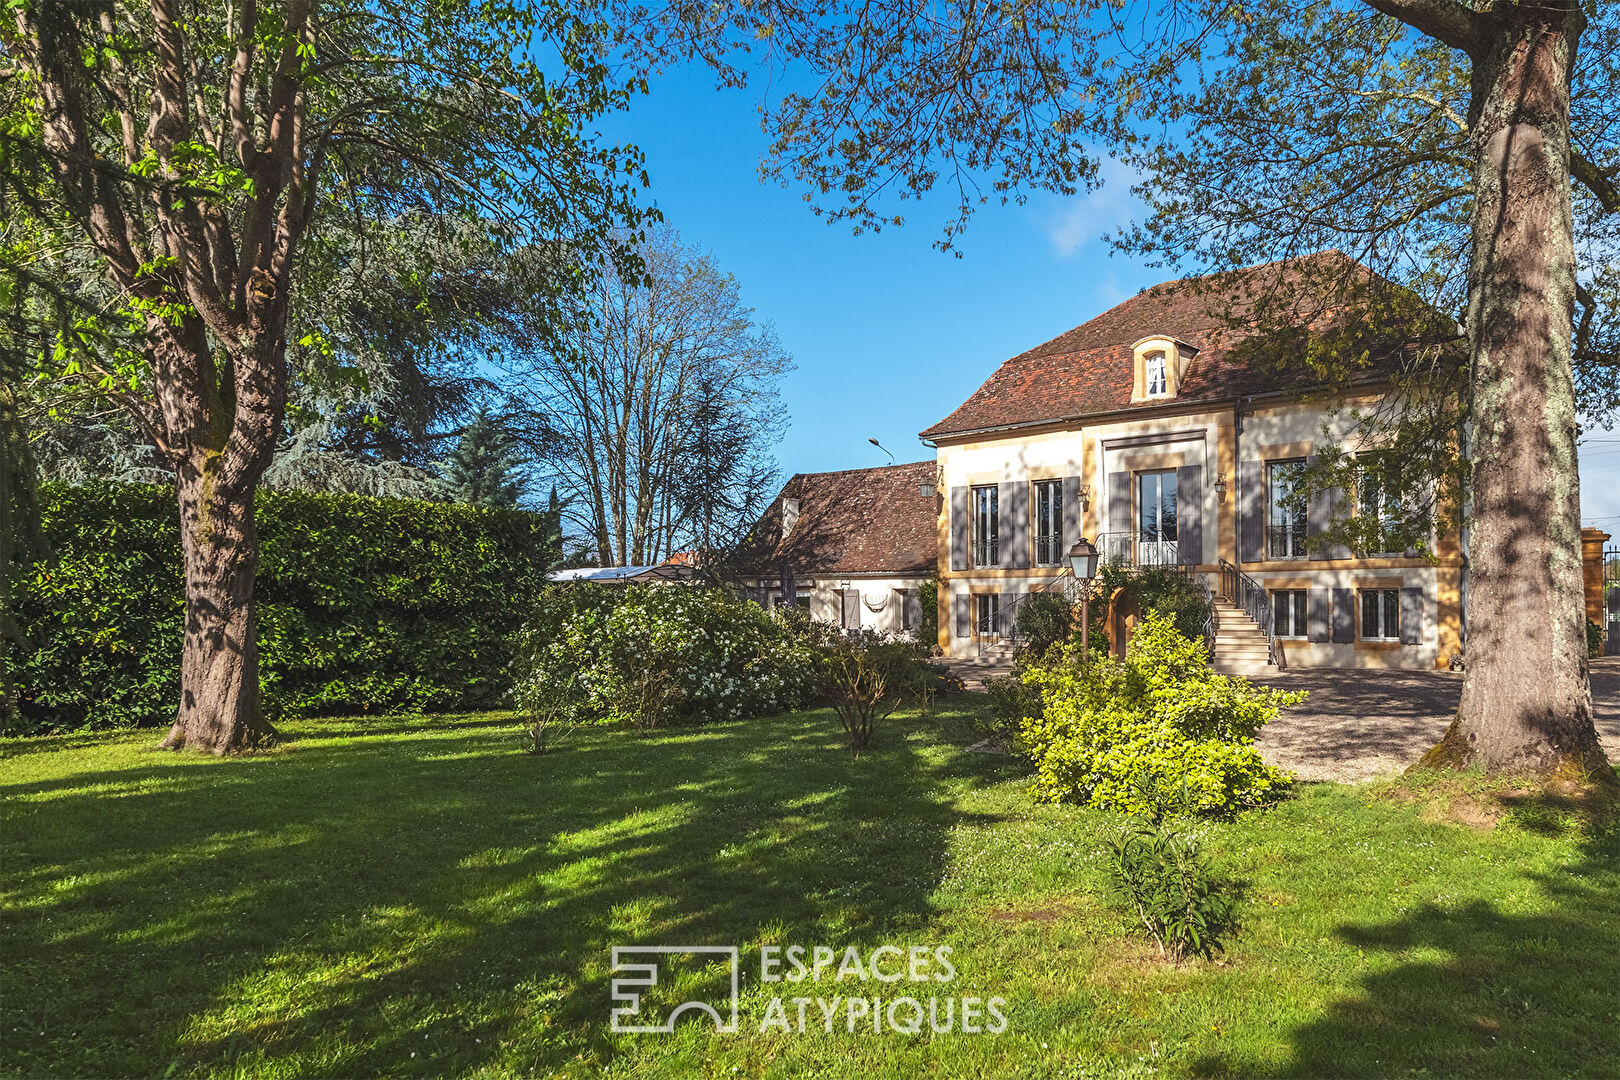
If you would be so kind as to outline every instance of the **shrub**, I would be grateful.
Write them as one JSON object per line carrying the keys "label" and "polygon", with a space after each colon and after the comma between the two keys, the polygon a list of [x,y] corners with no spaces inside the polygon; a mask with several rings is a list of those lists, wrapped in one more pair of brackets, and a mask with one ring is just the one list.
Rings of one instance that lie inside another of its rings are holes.
{"label": "shrub", "polygon": [[1016,739],[1026,718],[1040,716],[1041,706],[1041,695],[1038,689],[1017,675],[994,675],[984,679],[983,684],[990,700],[988,720],[983,726],[986,734],[1008,739]]}
{"label": "shrub", "polygon": [[918,624],[915,631],[917,642],[927,651],[931,653],[938,647],[938,576],[936,571],[918,586],[918,598],[920,609]]}
{"label": "shrub", "polygon": [[[261,490],[255,503],[261,554],[256,588],[262,689],[271,716],[489,708],[505,700],[511,652],[507,639],[529,613],[557,550],[554,523],[548,515],[353,495]],[[172,489],[105,482],[79,486],[42,484],[40,496],[44,530],[55,557],[32,568],[19,583],[18,617],[26,642],[11,653],[24,734],[171,723],[179,695],[179,664],[184,607],[177,510]]]}
{"label": "shrub", "polygon": [[575,687],[568,681],[525,687],[520,704],[526,716],[521,731],[522,748],[529,754],[541,755],[554,748],[556,742],[574,727],[571,718]]}
{"label": "shrub", "polygon": [[567,718],[579,722],[627,722],[645,728],[681,721],[729,720],[790,710],[806,702],[811,690],[812,628],[769,615],[758,605],[718,590],[692,587],[571,583],[547,588],[537,600],[530,623],[516,636],[515,693],[519,706],[527,710],[558,686],[569,687]]}
{"label": "shrub", "polygon": [[915,694],[935,678],[923,661],[916,644],[903,639],[887,638],[866,630],[834,636],[820,646],[815,668],[820,695],[836,711],[854,752],[866,748],[875,734],[877,723],[894,712],[908,694]]}
{"label": "shrub", "polygon": [[1016,623],[1018,633],[1030,655],[1041,658],[1055,645],[1066,640],[1074,627],[1074,605],[1061,593],[1032,593],[1019,604]]}
{"label": "shrub", "polygon": [[1184,787],[1199,810],[1228,813],[1272,799],[1290,782],[1285,774],[1265,764],[1253,744],[1254,735],[1285,706],[1302,701],[1305,695],[1257,687],[1246,680],[1213,673],[1202,644],[1181,634],[1168,616],[1154,612],[1145,618],[1124,661],[1104,658],[1082,663],[1071,646],[1060,663],[1027,671],[1023,678],[1041,692],[1042,712],[1023,721],[1019,744],[1037,765],[1036,797],[1134,812],[1148,810],[1138,795],[1143,778],[1153,777],[1174,787]]}
{"label": "shrub", "polygon": [[1178,961],[1193,955],[1211,956],[1231,924],[1232,905],[1196,841],[1171,820],[1171,811],[1180,811],[1184,817],[1195,807],[1184,787],[1168,797],[1156,779],[1146,777],[1138,786],[1138,798],[1148,809],[1132,815],[1110,837],[1107,848],[1110,883],[1115,894],[1135,915],[1158,945],[1161,955]]}
{"label": "shrub", "polygon": [[1136,596],[1145,612],[1156,612],[1169,617],[1182,635],[1191,639],[1200,639],[1205,625],[1213,613],[1213,602],[1196,584],[1178,570],[1162,567],[1132,569],[1106,563],[1099,567],[1094,596],[1101,596],[1102,603],[1094,601],[1091,606],[1091,634],[1094,639],[1106,640],[1107,599],[1117,588],[1125,587]]}
{"label": "shrub", "polygon": [[1603,644],[1603,627],[1599,624],[1587,619],[1585,626],[1588,655],[1590,659],[1601,655]]}

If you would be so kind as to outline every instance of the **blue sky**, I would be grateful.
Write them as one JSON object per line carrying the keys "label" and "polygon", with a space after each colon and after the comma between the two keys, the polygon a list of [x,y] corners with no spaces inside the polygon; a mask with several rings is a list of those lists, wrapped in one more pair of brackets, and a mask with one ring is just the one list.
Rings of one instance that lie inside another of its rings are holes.
{"label": "blue sky", "polygon": [[[975,215],[954,256],[933,249],[949,205],[901,204],[907,225],[855,237],[846,225],[828,225],[811,213],[798,190],[760,182],[756,166],[766,141],[759,127],[756,90],[716,90],[705,72],[685,68],[666,74],[613,125],[612,135],[637,143],[646,153],[653,199],[684,239],[713,251],[720,267],[738,280],[744,300],[775,328],[798,367],[781,388],[792,422],[777,452],[784,474],[870,466],[889,460],[866,440],[876,436],[901,462],[933,456],[915,434],[954,409],[1006,358],[1069,329],[1171,273],[1142,266],[1111,252],[1102,237],[1137,212],[1123,169],[1106,169],[1103,190],[1067,199],[1037,194],[1023,207],[987,205]],[[1582,450],[1583,518],[1620,535],[1620,434],[1619,430],[1594,433]]]}

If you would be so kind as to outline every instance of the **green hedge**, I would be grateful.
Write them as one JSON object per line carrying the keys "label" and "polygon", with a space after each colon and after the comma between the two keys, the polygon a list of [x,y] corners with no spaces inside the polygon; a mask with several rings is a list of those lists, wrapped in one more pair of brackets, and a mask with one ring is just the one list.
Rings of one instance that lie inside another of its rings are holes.
{"label": "green hedge", "polygon": [[[557,547],[555,528],[548,515],[363,496],[267,491],[258,496],[257,517],[262,549],[257,587],[263,688],[270,716],[480,708],[501,704],[509,687],[509,637],[531,614]],[[25,733],[167,724],[177,704],[183,603],[177,510],[172,490],[150,486],[103,483],[83,486],[45,485],[41,492],[42,517],[54,557],[20,583],[16,609],[26,641],[10,655]]]}

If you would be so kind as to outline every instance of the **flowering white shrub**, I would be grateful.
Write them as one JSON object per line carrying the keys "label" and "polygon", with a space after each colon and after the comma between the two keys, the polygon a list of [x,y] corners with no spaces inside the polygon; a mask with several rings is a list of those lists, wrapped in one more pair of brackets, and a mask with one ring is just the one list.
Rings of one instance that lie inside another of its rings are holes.
{"label": "flowering white shrub", "polygon": [[545,590],[534,618],[517,636],[514,669],[515,699],[522,710],[554,698],[557,686],[568,686],[572,721],[631,722],[646,728],[673,721],[720,721],[787,711],[805,704],[812,694],[811,645],[790,626],[752,603],[715,589],[668,586],[610,586],[573,582]]}

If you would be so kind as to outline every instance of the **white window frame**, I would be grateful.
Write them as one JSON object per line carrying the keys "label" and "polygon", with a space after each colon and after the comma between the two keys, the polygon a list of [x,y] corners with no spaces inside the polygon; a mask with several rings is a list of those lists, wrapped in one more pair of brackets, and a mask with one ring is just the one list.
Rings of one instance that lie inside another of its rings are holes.
{"label": "white window frame", "polygon": [[1168,353],[1163,350],[1154,350],[1143,355],[1143,376],[1144,396],[1150,398],[1165,397],[1169,395],[1168,380],[1168,370],[1169,360]]}
{"label": "white window frame", "polygon": [[1290,640],[1305,640],[1308,635],[1308,590],[1294,589],[1271,590],[1270,596],[1273,607],[1273,627],[1276,631],[1279,600],[1288,607],[1289,633],[1276,632],[1274,636]]}
{"label": "white window frame", "polygon": [[1387,532],[1394,519],[1389,512],[1391,501],[1399,507],[1399,500],[1390,500],[1378,485],[1364,475],[1357,481],[1357,504],[1356,511],[1358,515],[1374,517],[1378,523],[1381,545],[1369,549],[1365,554],[1370,557],[1387,557],[1402,555],[1402,550],[1388,547]]}
{"label": "white window frame", "polygon": [[999,566],[999,489],[997,485],[980,485],[972,488],[972,536],[972,564],[975,568]]}
{"label": "white window frame", "polygon": [[999,606],[1000,593],[974,593],[974,614],[975,636],[982,638],[999,636],[997,625],[999,617]]}
{"label": "white window frame", "polygon": [[[1357,627],[1360,640],[1382,642],[1400,642],[1400,619],[1401,615],[1400,590],[1388,588],[1366,588],[1357,590]],[[1378,597],[1373,612],[1376,633],[1367,633],[1368,615],[1367,598],[1374,595]]]}
{"label": "white window frame", "polygon": [[[1063,525],[1062,480],[1045,480],[1034,482],[1033,502],[1036,508],[1035,543],[1035,561],[1037,566],[1062,567],[1067,553],[1062,550]],[[1042,539],[1048,540],[1047,551],[1048,559],[1041,559]]]}

